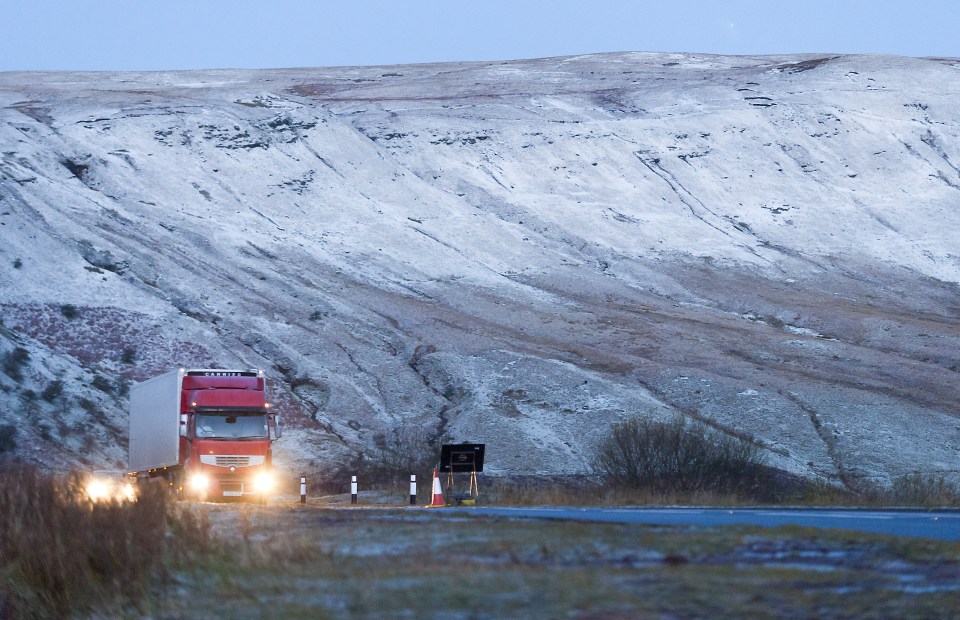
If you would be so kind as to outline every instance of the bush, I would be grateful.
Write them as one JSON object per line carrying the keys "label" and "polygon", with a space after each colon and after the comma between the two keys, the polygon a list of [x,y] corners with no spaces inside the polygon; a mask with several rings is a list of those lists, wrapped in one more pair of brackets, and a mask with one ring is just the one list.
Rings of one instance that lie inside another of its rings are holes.
{"label": "bush", "polygon": [[55,380],[48,384],[41,394],[41,398],[47,402],[51,403],[61,395],[63,391],[63,382],[60,380]]}
{"label": "bush", "polygon": [[606,484],[662,494],[687,494],[704,492],[755,494],[766,470],[761,449],[750,441],[711,431],[702,423],[689,424],[681,418],[671,422],[660,422],[645,418],[636,418],[625,422],[614,424],[609,435],[600,442],[595,451],[593,462],[594,470]]}
{"label": "bush", "polygon": [[939,506],[953,506],[960,505],[960,489],[946,480],[944,476],[926,475],[916,472],[912,474],[901,476],[893,480],[889,493],[889,503],[902,505],[930,507]]}
{"label": "bush", "polygon": [[121,356],[121,362],[125,364],[134,364],[136,360],[136,348],[128,347],[123,349]]}
{"label": "bush", "polygon": [[66,319],[70,320],[74,319],[78,317],[78,311],[76,306],[72,304],[63,304],[60,308],[61,313]]}
{"label": "bush", "polygon": [[[67,437],[73,433],[73,429],[67,421],[62,417],[57,417],[55,420],[57,431],[58,436],[62,439]],[[122,468],[126,466],[120,467]]]}
{"label": "bush", "polygon": [[22,347],[17,347],[3,356],[3,370],[10,378],[18,382],[23,381],[22,369],[26,364],[29,359],[29,351]]}
{"label": "bush", "polygon": [[0,455],[9,452],[13,452],[16,447],[16,436],[17,430],[16,426],[9,424],[0,425]]}
{"label": "bush", "polygon": [[91,383],[92,387],[96,388],[102,392],[109,394],[113,394],[115,390],[114,384],[110,382],[110,380],[100,375],[95,375]]}

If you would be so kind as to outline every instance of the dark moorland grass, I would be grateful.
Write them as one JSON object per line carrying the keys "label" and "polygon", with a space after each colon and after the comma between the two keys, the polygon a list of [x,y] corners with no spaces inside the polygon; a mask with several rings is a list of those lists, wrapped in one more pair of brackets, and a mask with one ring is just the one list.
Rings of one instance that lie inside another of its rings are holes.
{"label": "dark moorland grass", "polygon": [[0,470],[0,574],[4,579],[0,596],[0,618],[61,617],[100,612],[130,614],[138,608],[154,583],[167,577],[168,568],[205,551],[210,545],[209,527],[205,513],[195,514],[191,507],[182,508],[169,500],[166,490],[162,486],[145,485],[136,502],[111,501],[94,503],[87,499],[80,476],[53,476],[30,467],[8,466]]}
{"label": "dark moorland grass", "polygon": [[783,506],[884,508],[893,507],[916,508],[960,508],[960,489],[940,475],[914,473],[896,478],[889,487],[863,480],[853,487],[801,479],[774,471],[765,472],[763,487],[743,490],[700,489],[687,491],[677,491],[603,483],[592,477],[521,477],[481,479],[481,502],[499,505],[532,506],[674,506],[680,505],[729,507],[736,506]]}

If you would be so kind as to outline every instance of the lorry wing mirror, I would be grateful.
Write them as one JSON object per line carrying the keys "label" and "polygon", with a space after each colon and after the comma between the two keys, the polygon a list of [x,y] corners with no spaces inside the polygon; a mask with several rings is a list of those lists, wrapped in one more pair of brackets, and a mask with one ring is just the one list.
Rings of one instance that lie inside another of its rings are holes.
{"label": "lorry wing mirror", "polygon": [[179,420],[179,436],[183,437],[187,436],[187,414],[181,414]]}
{"label": "lorry wing mirror", "polygon": [[282,418],[278,414],[275,418],[275,423],[274,427],[275,431],[275,438],[277,439],[281,438],[282,434]]}

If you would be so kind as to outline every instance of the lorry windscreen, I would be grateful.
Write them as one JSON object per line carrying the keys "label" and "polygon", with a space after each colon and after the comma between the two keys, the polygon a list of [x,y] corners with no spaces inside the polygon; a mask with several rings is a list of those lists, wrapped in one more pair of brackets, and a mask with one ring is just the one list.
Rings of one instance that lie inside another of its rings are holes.
{"label": "lorry windscreen", "polygon": [[196,414],[196,438],[243,439],[260,439],[268,437],[267,417],[265,413],[259,412],[217,411]]}

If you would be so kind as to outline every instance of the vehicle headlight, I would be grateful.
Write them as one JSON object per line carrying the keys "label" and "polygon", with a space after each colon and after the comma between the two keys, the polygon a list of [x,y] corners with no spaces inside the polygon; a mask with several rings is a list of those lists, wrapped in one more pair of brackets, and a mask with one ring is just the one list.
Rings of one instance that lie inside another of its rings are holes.
{"label": "vehicle headlight", "polygon": [[134,486],[129,483],[125,483],[119,490],[119,499],[129,501],[134,501],[136,498],[136,494]]}
{"label": "vehicle headlight", "polygon": [[110,489],[108,485],[103,481],[98,479],[93,479],[86,485],[86,491],[89,498],[94,501],[99,501],[108,498]]}
{"label": "vehicle headlight", "polygon": [[206,474],[197,472],[190,475],[187,481],[188,487],[196,491],[203,491],[208,488],[210,481],[209,477]]}
{"label": "vehicle headlight", "polygon": [[259,472],[254,478],[254,489],[256,492],[265,493],[273,490],[275,482],[273,475],[268,472]]}

